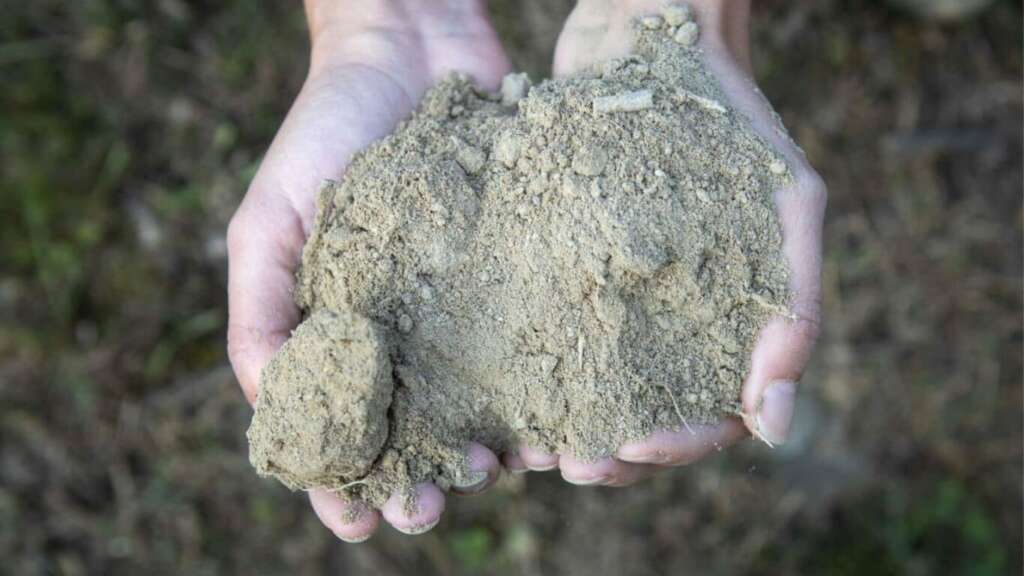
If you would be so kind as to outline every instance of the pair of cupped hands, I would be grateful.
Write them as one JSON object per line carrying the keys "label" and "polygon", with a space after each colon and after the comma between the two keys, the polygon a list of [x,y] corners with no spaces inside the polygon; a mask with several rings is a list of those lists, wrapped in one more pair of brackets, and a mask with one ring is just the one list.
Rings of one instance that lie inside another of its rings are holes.
{"label": "pair of cupped hands", "polygon": [[[353,154],[389,133],[412,112],[427,89],[453,71],[469,74],[484,89],[495,89],[511,68],[487,16],[484,0],[305,0],[312,40],[309,74],[229,227],[229,357],[248,401],[257,399],[260,372],[301,319],[293,300],[294,274],[315,217],[315,197],[322,180],[341,178]],[[611,456],[595,462],[584,462],[568,454],[550,454],[529,445],[499,456],[476,442],[467,446],[469,464],[479,482],[452,491],[463,494],[480,493],[496,481],[502,467],[513,472],[559,469],[565,480],[578,485],[625,486],[673,465],[685,465],[751,434],[771,444],[785,441],[793,412],[796,384],[815,344],[820,316],[820,239],[825,200],[824,184],[786,134],[751,78],[748,34],[749,0],[689,0],[701,30],[699,46],[730,102],[786,160],[795,178],[792,185],[775,192],[792,288],[791,317],[772,320],[759,334],[742,394],[743,416],[689,430],[657,432],[645,439],[623,445]],[[580,0],[566,22],[555,51],[553,74],[558,77],[631,50],[633,18],[661,12],[665,0]],[[344,541],[364,541],[378,528],[381,518],[405,533],[421,533],[436,525],[445,507],[445,494],[433,484],[417,485],[417,507],[410,513],[397,493],[379,511],[322,490],[309,491],[310,502],[323,524]]]}

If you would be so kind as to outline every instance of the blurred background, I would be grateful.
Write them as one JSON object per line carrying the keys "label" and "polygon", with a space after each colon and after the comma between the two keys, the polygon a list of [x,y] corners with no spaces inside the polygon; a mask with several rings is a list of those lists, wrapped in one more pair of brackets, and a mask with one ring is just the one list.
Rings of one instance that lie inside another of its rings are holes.
{"label": "blurred background", "polygon": [[[244,433],[251,414],[225,361],[225,225],[304,77],[308,49],[300,2],[177,0],[0,0],[0,495],[0,573],[11,574],[728,574],[1021,574],[1022,545],[1022,15],[1019,1],[820,0],[756,2],[753,37],[757,79],[830,187],[824,270],[826,329],[801,393],[793,441],[776,450],[751,442],[627,490],[570,487],[552,473],[507,478],[485,497],[453,500],[439,528],[415,539],[385,528],[366,545],[344,546],[319,524],[302,497],[255,475],[248,463]],[[516,64],[536,77],[544,75],[570,0],[492,1],[494,16]]]}

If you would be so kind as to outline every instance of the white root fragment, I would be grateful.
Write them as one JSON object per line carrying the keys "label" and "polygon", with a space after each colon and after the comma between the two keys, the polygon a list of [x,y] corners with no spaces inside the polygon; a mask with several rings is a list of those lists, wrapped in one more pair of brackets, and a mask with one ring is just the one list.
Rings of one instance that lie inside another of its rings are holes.
{"label": "white root fragment", "polygon": [[702,108],[717,113],[724,113],[728,110],[721,103],[715,100],[701,96],[686,90],[680,89],[680,91],[686,100],[692,101]]}
{"label": "white root fragment", "polygon": [[666,385],[661,385],[667,392],[671,400],[676,413],[681,422],[691,435],[695,435],[695,432],[683,415],[675,396],[672,390]]}
{"label": "white root fragment", "polygon": [[368,481],[366,479],[354,480],[356,481],[349,482],[338,487],[334,492],[340,492],[352,487],[359,485],[367,485]]}
{"label": "white root fragment", "polygon": [[526,97],[531,87],[529,77],[524,73],[510,73],[503,78],[500,91],[502,104],[506,106],[516,105],[520,100]]}
{"label": "white root fragment", "polygon": [[688,22],[678,27],[673,37],[676,42],[684,46],[691,46],[695,44],[699,36],[699,27],[693,22]]}
{"label": "white root fragment", "polygon": [[668,25],[673,26],[679,26],[691,20],[692,18],[692,13],[689,6],[678,4],[667,5],[663,10],[663,16]]}
{"label": "white root fragment", "polygon": [[660,16],[654,15],[644,16],[640,21],[642,26],[647,29],[654,30],[661,28],[663,24],[663,20]]}
{"label": "white root fragment", "polygon": [[755,438],[761,441],[770,448],[775,448],[775,444],[765,437],[761,431],[754,418],[742,410],[738,410],[733,414],[740,417],[748,429]]}
{"label": "white root fragment", "polygon": [[607,96],[597,97],[593,99],[593,111],[598,114],[617,112],[628,112],[639,111],[653,107],[653,94],[651,90],[644,89]]}

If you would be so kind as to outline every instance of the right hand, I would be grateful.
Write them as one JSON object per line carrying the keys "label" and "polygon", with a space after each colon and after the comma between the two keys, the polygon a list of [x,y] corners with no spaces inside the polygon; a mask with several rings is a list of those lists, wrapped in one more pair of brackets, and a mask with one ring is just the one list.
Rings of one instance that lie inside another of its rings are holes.
{"label": "right hand", "polygon": [[[340,178],[354,153],[393,131],[398,122],[409,116],[426,90],[453,70],[471,75],[483,88],[495,89],[510,66],[486,16],[482,0],[305,0],[312,41],[310,73],[229,226],[229,309],[228,352],[234,371],[250,404],[256,401],[261,371],[301,319],[293,298],[296,268],[315,219],[315,198],[323,180]],[[407,515],[397,494],[378,511],[348,502],[325,490],[310,490],[311,504],[322,522],[344,541],[363,541],[377,529],[381,517],[403,532],[420,533],[436,524],[444,507],[444,494],[432,483],[417,486],[419,512]],[[469,445],[470,468],[486,477],[476,485],[461,490],[466,493],[483,491],[496,479],[500,467],[494,453],[479,444]],[[353,515],[352,506],[360,507],[355,521],[344,522]]]}

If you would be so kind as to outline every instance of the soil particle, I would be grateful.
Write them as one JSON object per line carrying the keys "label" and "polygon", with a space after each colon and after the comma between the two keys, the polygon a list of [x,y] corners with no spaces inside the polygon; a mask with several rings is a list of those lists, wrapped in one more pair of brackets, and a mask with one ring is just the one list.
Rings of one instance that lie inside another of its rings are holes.
{"label": "soil particle", "polygon": [[768,319],[785,312],[789,292],[772,192],[791,180],[788,170],[726,99],[697,46],[674,38],[693,21],[687,10],[668,9],[660,16],[668,26],[638,21],[636,55],[531,87],[524,76],[509,76],[499,95],[481,93],[467,77],[452,76],[428,92],[416,113],[393,134],[355,156],[341,182],[328,182],[320,192],[316,224],[304,251],[295,298],[307,317],[264,372],[250,437],[252,461],[261,473],[274,475],[293,488],[325,487],[376,505],[420,482],[433,481],[444,489],[472,480],[464,457],[467,441],[477,441],[500,453],[521,444],[593,460],[658,429],[682,429],[738,413],[740,391],[756,336]]}
{"label": "soil particle", "polygon": [[323,309],[309,316],[295,331],[264,371],[256,415],[248,432],[251,460],[261,474],[273,474],[292,488],[335,484],[338,478],[364,476],[378,456],[388,434],[386,415],[393,389],[390,359],[378,328],[366,318],[350,312],[335,312]]}

